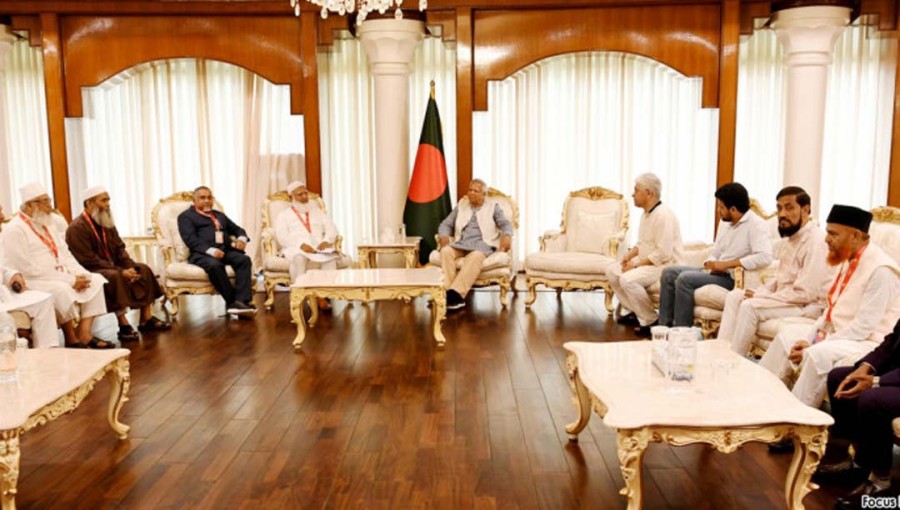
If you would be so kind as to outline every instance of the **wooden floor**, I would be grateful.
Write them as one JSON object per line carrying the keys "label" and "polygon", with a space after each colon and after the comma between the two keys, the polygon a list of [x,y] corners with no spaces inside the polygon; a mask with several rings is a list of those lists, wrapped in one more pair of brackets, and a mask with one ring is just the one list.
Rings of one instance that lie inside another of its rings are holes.
{"label": "wooden floor", "polygon": [[[227,320],[221,299],[199,296],[182,298],[182,313],[172,332],[147,336],[140,344],[130,345],[132,386],[122,421],[132,427],[130,439],[119,442],[105,422],[107,383],[102,383],[76,412],[23,435],[18,508],[149,508],[270,509],[293,508],[471,508],[624,509],[614,432],[594,416],[577,443],[569,442],[563,427],[576,418],[564,367],[564,341],[610,341],[633,337],[606,314],[600,293],[541,293],[531,311],[524,309],[523,295],[512,300],[511,310],[502,310],[495,292],[476,292],[467,310],[449,317],[443,328],[448,341],[444,349],[434,347],[426,302],[335,303],[335,311],[310,332],[301,352],[295,352],[286,294],[279,294],[274,313],[261,312],[254,321]],[[728,456],[698,445],[676,448],[653,444],[646,455],[644,480],[646,508],[783,508],[783,486],[790,455],[770,455],[762,445],[752,444]],[[843,488],[825,487],[805,499],[808,509],[830,509]],[[108,317],[101,333],[112,334]]]}

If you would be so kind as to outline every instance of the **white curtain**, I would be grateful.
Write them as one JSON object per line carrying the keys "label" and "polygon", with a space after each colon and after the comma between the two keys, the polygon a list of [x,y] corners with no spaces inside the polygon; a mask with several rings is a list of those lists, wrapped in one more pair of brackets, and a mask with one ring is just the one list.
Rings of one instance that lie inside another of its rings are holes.
{"label": "white curtain", "polygon": [[[820,204],[813,204],[813,214],[824,219],[834,202],[855,205],[866,209],[886,204],[889,175],[897,54],[897,39],[867,37],[867,27],[851,26],[846,28],[837,41],[829,73],[825,117]],[[751,36],[742,38],[740,45],[735,166],[735,180],[743,183],[754,197],[758,198],[767,210],[774,210],[775,196],[783,184],[784,131],[786,91],[781,49],[772,30],[758,30]]]}
{"label": "white curtain", "polygon": [[0,119],[0,129],[3,137],[0,154],[3,159],[0,163],[0,203],[8,215],[19,208],[20,202],[18,188],[26,183],[38,181],[44,184],[52,196],[52,182],[45,92],[41,48],[30,46],[27,40],[17,40],[12,46],[7,57],[7,65],[4,83],[5,91]]}
{"label": "white curtain", "polygon": [[[538,238],[545,230],[558,229],[564,200],[570,191],[590,186],[602,186],[623,194],[630,200],[634,178],[645,171],[657,174],[663,182],[663,200],[678,211],[684,240],[711,240],[713,235],[714,193],[717,159],[718,110],[701,109],[701,79],[687,77],[655,61],[637,55],[609,52],[588,52],[551,57],[523,69],[503,81],[489,83],[489,111],[475,114],[473,132],[474,176],[483,179],[490,185],[512,195],[520,204],[520,225],[516,252],[520,260],[539,249]],[[635,238],[640,211],[632,207],[630,235]]]}
{"label": "white curtain", "polygon": [[305,178],[303,117],[290,115],[289,86],[276,86],[255,74],[227,63],[197,59],[176,59],[141,64],[93,88],[84,90],[84,118],[67,120],[68,149],[74,214],[81,212],[80,190],[99,183],[109,188],[120,232],[124,235],[142,235],[150,226],[150,211],[158,200],[178,191],[190,190],[202,184],[210,186],[228,215],[246,229],[251,238],[258,238],[261,205],[267,195],[285,187],[291,180]]}
{"label": "white curtain", "polygon": [[[363,239],[373,239],[376,227],[374,222],[375,192],[374,87],[363,44],[345,33],[342,38],[336,38],[333,47],[318,54],[323,197],[336,224],[345,241],[345,253],[355,253],[355,245]],[[456,194],[456,83],[455,50],[436,37],[427,37],[417,48],[409,82],[410,100],[409,106],[410,176],[420,136],[431,80],[436,81],[436,98],[442,121],[444,148],[451,196]]]}

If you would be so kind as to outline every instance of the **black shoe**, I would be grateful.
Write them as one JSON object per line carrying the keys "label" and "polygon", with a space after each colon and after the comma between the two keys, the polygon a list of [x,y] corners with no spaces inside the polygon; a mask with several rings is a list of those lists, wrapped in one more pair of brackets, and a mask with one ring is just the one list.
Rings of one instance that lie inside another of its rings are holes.
{"label": "black shoe", "polygon": [[254,305],[252,301],[251,302],[241,301],[237,301],[237,303],[238,303],[249,309],[253,310],[254,312],[258,311],[257,307]]}
{"label": "black shoe", "polygon": [[464,308],[465,302],[461,295],[456,291],[451,289],[446,291],[447,311],[458,310]]}
{"label": "black shoe", "polygon": [[884,489],[878,489],[871,480],[867,480],[845,496],[838,498],[835,503],[835,510],[854,510],[864,508],[862,502],[865,496],[868,503],[872,503],[871,498],[893,498],[894,496],[890,488]]}
{"label": "black shoe", "polygon": [[140,340],[140,337],[137,331],[135,331],[133,327],[129,325],[121,326],[120,325],[117,337],[121,343],[132,342]]}
{"label": "black shoe", "polygon": [[769,452],[775,454],[785,453],[789,453],[794,451],[794,447],[793,438],[787,437],[773,443],[769,443],[768,448]]}
{"label": "black shoe", "polygon": [[867,470],[857,465],[850,461],[849,463],[829,464],[820,464],[817,470],[812,476],[812,481],[819,484],[825,485],[845,487],[846,488],[855,487],[864,482],[869,474]]}
{"label": "black shoe", "polygon": [[651,328],[658,325],[658,321],[651,324],[644,326],[639,326],[634,328],[634,333],[643,338],[651,338]]}
{"label": "black shoe", "polygon": [[625,315],[619,317],[616,322],[621,325],[626,325],[639,326],[639,321],[635,313],[632,312]]}
{"label": "black shoe", "polygon": [[256,314],[256,310],[248,305],[240,301],[235,301],[227,306],[226,309],[227,313],[236,315],[241,316],[248,316]]}

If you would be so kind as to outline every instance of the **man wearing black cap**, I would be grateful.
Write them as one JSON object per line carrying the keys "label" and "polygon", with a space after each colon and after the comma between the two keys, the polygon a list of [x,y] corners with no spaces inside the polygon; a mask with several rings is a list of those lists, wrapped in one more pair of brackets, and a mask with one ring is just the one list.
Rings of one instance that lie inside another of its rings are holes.
{"label": "man wearing black cap", "polygon": [[793,394],[807,405],[818,407],[824,398],[828,373],[838,362],[847,358],[855,360],[872,351],[892,328],[900,314],[900,266],[878,246],[869,242],[868,230],[872,219],[871,213],[852,206],[835,205],[828,216],[825,241],[828,246],[828,264],[838,267],[839,271],[827,294],[827,308],[813,326],[797,325],[782,328],[759,363],[787,383],[796,366],[800,367],[799,377],[793,387]]}

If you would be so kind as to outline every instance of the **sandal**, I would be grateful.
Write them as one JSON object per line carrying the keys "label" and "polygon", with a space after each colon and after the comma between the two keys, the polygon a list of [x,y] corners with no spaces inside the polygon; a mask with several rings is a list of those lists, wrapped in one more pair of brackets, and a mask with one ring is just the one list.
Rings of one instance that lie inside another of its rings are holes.
{"label": "sandal", "polygon": [[79,343],[76,343],[72,344],[65,344],[65,348],[80,349],[84,349],[88,348],[88,344]]}
{"label": "sandal", "polygon": [[163,331],[171,329],[172,326],[171,323],[163,321],[152,315],[146,322],[138,326],[138,330],[143,331]]}
{"label": "sandal", "polygon": [[94,337],[86,344],[82,344],[83,347],[93,349],[113,349],[117,347],[115,343]]}
{"label": "sandal", "polygon": [[138,341],[140,338],[139,334],[135,331],[133,327],[129,326],[120,327],[117,337],[120,342],[127,342]]}

